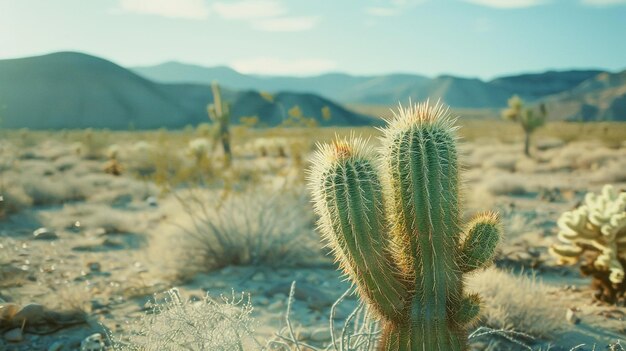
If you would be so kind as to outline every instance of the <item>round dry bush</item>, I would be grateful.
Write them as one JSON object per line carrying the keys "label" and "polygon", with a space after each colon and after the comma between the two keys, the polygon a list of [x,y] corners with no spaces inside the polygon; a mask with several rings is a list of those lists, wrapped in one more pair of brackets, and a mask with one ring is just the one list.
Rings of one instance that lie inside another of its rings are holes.
{"label": "round dry bush", "polygon": [[111,336],[114,351],[172,351],[195,350],[259,350],[263,347],[255,338],[255,322],[251,315],[253,308],[250,302],[249,295],[241,294],[227,298],[215,299],[207,295],[200,301],[195,302],[183,300],[176,289],[168,292],[164,301],[157,301],[150,313],[133,322],[126,325],[127,329],[124,334]]}
{"label": "round dry bush", "polygon": [[593,182],[600,183],[615,183],[626,182],[626,157],[612,161],[611,162],[593,172],[591,178]]}
{"label": "round dry bush", "polygon": [[519,155],[511,153],[506,154],[498,153],[500,154],[495,154],[486,158],[483,163],[483,168],[488,169],[497,169],[511,172],[515,171],[515,167],[517,162],[519,158]]}
{"label": "round dry bush", "polygon": [[565,331],[568,327],[565,317],[566,307],[561,305],[558,296],[549,288],[535,278],[522,275],[514,275],[497,269],[491,268],[471,276],[468,280],[468,290],[477,293],[482,297],[481,316],[483,323],[495,329],[513,330],[544,338],[552,338],[559,333]]}
{"label": "round dry bush", "polygon": [[4,217],[18,212],[24,209],[31,207],[34,201],[29,197],[21,186],[17,185],[18,186],[13,185],[7,186],[4,189],[0,188],[0,219]]}
{"label": "round dry bush", "polygon": [[264,187],[255,187],[241,191],[235,191],[225,194],[221,191],[202,189],[185,190],[172,194],[177,198],[174,203],[163,203],[161,211],[167,214],[168,221],[155,230],[150,243],[151,249],[161,258],[163,265],[178,268],[179,273],[190,274],[201,271],[208,271],[231,265],[297,266],[306,264],[320,255],[321,248],[313,227],[313,218],[307,196],[295,192],[268,189]]}
{"label": "round dry bush", "polygon": [[524,195],[531,192],[527,177],[519,174],[498,172],[490,172],[484,174],[483,185],[490,194],[497,196],[506,195],[511,196],[517,196]]}

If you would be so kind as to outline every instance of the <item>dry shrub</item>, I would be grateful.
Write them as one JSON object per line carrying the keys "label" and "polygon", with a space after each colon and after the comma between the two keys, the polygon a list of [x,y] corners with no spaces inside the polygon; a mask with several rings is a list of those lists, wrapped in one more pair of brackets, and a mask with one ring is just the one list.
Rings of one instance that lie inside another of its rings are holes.
{"label": "dry shrub", "polygon": [[517,196],[524,195],[532,191],[526,176],[520,174],[497,172],[485,173],[482,186],[491,194],[496,196],[507,195],[513,195]]}
{"label": "dry shrub", "polygon": [[151,182],[139,180],[128,177],[117,177],[102,173],[90,174],[82,177],[81,182],[85,188],[100,189],[106,189],[106,191],[93,191],[89,193],[88,200],[91,202],[112,205],[118,205],[120,201],[125,202],[138,201],[142,201],[151,196],[156,196],[159,192],[156,186]]}
{"label": "dry shrub", "polygon": [[19,186],[13,186],[9,185],[4,187],[4,189],[0,187],[0,219],[6,216],[19,212],[24,209],[31,207],[33,203],[33,201],[25,192],[23,188]]}
{"label": "dry shrub", "polygon": [[32,199],[33,205],[42,205],[61,204],[67,202],[85,200],[93,191],[93,187],[86,183],[83,178],[69,175],[58,175],[43,177],[37,177],[30,174],[21,173],[22,179],[21,184],[26,194]]}
{"label": "dry shrub", "polygon": [[179,192],[175,194],[179,204],[179,213],[174,213],[174,209],[167,211],[169,218],[173,219],[169,224],[170,230],[159,230],[153,243],[155,249],[171,253],[176,252],[176,257],[171,257],[177,262],[184,273],[212,270],[229,265],[258,265],[277,266],[304,264],[308,258],[316,257],[320,251],[318,239],[312,227],[312,215],[309,210],[308,199],[300,193],[258,186],[240,191],[233,191],[226,193],[222,191],[193,189]]}
{"label": "dry shrub", "polygon": [[155,304],[151,313],[130,324],[126,325],[128,329],[122,336],[112,336],[113,351],[167,351],[188,350],[199,351],[203,350],[226,351],[261,349],[260,345],[254,336],[254,320],[251,315],[253,309],[248,295],[234,295],[228,298],[222,297],[220,302],[207,295],[200,301],[194,302],[182,300],[177,290],[174,289],[168,292],[164,301]]}
{"label": "dry shrub", "polygon": [[605,165],[594,172],[591,177],[592,181],[599,183],[613,183],[626,182],[626,157],[622,157],[621,159],[614,160]]}
{"label": "dry shrub", "polygon": [[483,163],[483,167],[487,169],[497,169],[511,172],[515,171],[515,167],[517,162],[519,158],[518,155],[512,153],[508,154],[504,154],[500,153],[501,154],[495,154],[486,158]]}
{"label": "dry shrub", "polygon": [[493,268],[478,273],[468,279],[468,291],[476,292],[482,297],[483,305],[481,310],[483,323],[493,328],[519,331],[538,337],[550,338],[563,331],[568,327],[565,319],[566,307],[560,305],[557,295],[551,293],[551,290],[533,277],[522,275],[517,276],[497,269]]}
{"label": "dry shrub", "polygon": [[597,143],[589,142],[579,142],[577,143],[571,143],[562,148],[553,150],[548,150],[541,156],[544,160],[549,161],[553,170],[562,170],[583,169],[581,170],[597,169],[609,163],[613,160],[625,157],[626,153],[623,149],[610,149]]}
{"label": "dry shrub", "polygon": [[603,147],[585,152],[579,155],[579,157],[576,162],[575,166],[580,169],[597,169],[605,165],[616,158],[620,157],[620,152],[618,151],[606,148]]}

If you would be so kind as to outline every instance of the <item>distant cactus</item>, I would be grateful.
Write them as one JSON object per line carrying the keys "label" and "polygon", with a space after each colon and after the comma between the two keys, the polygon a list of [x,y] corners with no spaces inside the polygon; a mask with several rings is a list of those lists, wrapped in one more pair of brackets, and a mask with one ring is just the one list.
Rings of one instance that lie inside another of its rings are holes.
{"label": "distant cactus", "polygon": [[622,299],[626,298],[626,286],[624,268],[626,261],[626,192],[618,192],[610,185],[604,185],[601,194],[588,193],[582,205],[575,209],[562,214],[558,221],[559,231],[558,237],[562,244],[554,244],[549,251],[558,258],[561,263],[570,264],[577,263],[586,251],[597,252],[597,256],[589,265],[580,269],[594,276],[595,280],[593,284],[599,289],[596,294],[596,298],[612,303]]}
{"label": "distant cactus", "polygon": [[228,103],[222,101],[221,92],[219,85],[215,81],[212,85],[213,99],[214,103],[209,105],[207,108],[210,119],[217,124],[216,139],[221,142],[224,154],[224,161],[225,167],[229,167],[232,161],[232,156],[230,136],[230,108]]}
{"label": "distant cactus", "polygon": [[530,156],[530,138],[532,133],[538,128],[545,124],[547,117],[547,110],[544,104],[540,104],[538,113],[532,109],[524,107],[524,102],[519,96],[515,95],[508,100],[508,108],[502,112],[502,117],[507,120],[520,123],[525,133],[524,152],[526,156]]}
{"label": "distant cactus", "polygon": [[[462,230],[459,200],[459,172],[457,161],[455,126],[446,109],[440,105],[430,106],[424,103],[401,110],[384,130],[380,155],[374,155],[362,139],[353,138],[322,146],[316,154],[309,180],[321,229],[341,267],[356,285],[361,296],[382,320],[383,332],[379,347],[383,350],[445,350],[454,351],[467,349],[467,327],[479,314],[479,296],[464,294],[463,274],[490,265],[500,234],[497,214],[490,213],[479,215]],[[378,167],[376,160],[383,159]]]}
{"label": "distant cactus", "polygon": [[205,161],[208,156],[208,153],[210,149],[210,141],[205,138],[198,138],[191,140],[188,144],[187,150],[187,154],[193,157],[197,165],[198,165]]}
{"label": "distant cactus", "polygon": [[120,155],[120,147],[116,144],[112,144],[114,145],[110,145],[106,152],[106,157],[107,155],[108,160],[104,167],[104,172],[111,175],[118,176],[122,174],[123,169],[121,165],[118,160]]}

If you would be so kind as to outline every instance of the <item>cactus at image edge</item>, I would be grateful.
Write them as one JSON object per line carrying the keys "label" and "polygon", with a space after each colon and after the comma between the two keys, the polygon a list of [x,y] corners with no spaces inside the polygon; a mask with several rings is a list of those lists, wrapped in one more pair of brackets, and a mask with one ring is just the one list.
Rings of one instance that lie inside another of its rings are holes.
{"label": "cactus at image edge", "polygon": [[210,119],[217,124],[215,140],[221,142],[224,154],[224,161],[225,167],[230,166],[232,159],[232,155],[230,137],[230,111],[229,104],[222,101],[221,94],[221,90],[218,84],[215,82],[212,84],[213,104],[208,105],[207,109]]}
{"label": "cactus at image edge", "polygon": [[619,192],[612,185],[608,184],[603,187],[601,194],[587,193],[582,204],[574,210],[564,212],[557,222],[560,230],[558,234],[559,244],[552,245],[549,251],[563,263],[575,263],[579,261],[585,251],[597,251],[598,255],[592,265],[599,270],[607,272],[610,282],[614,284],[622,284],[625,278],[624,267],[620,261],[626,259],[626,192]]}
{"label": "cactus at image edge", "polygon": [[467,327],[479,314],[479,298],[475,295],[466,295],[463,290],[463,275],[490,264],[500,236],[500,228],[496,213],[479,214],[463,229],[460,222],[459,179],[454,121],[443,106],[424,103],[401,109],[383,130],[382,148],[377,155],[362,140],[352,137],[321,146],[315,157],[309,180],[320,228],[341,267],[356,286],[360,295],[382,321],[383,333],[378,347],[384,351],[435,350],[467,350]]}

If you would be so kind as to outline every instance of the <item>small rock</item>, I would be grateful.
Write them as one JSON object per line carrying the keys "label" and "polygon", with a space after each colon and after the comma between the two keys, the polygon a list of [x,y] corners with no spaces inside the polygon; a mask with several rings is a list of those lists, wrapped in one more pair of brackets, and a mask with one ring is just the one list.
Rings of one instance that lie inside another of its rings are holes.
{"label": "small rock", "polygon": [[319,342],[326,342],[331,340],[331,336],[329,330],[326,328],[317,328],[311,332],[309,339],[312,341]]}
{"label": "small rock", "polygon": [[45,315],[45,310],[44,305],[33,303],[23,306],[15,315],[13,319],[20,324],[25,322],[31,324],[35,324],[40,322],[44,319]]}
{"label": "small rock", "polygon": [[80,351],[104,351],[104,347],[105,347],[102,335],[98,333],[96,333],[91,335],[84,339],[81,343]]}
{"label": "small rock", "polygon": [[569,323],[573,324],[577,324],[581,321],[580,320],[576,315],[576,313],[574,309],[568,308],[566,314],[566,319]]}
{"label": "small rock", "polygon": [[64,343],[60,341],[56,341],[48,347],[47,351],[59,351],[63,349],[64,345]]}
{"label": "small rock", "polygon": [[19,342],[23,340],[23,334],[21,328],[16,328],[6,332],[4,335],[4,339],[7,341],[12,342]]}
{"label": "small rock", "polygon": [[52,230],[48,228],[42,227],[33,232],[34,239],[39,240],[54,240],[58,238],[58,235]]}
{"label": "small rock", "polygon": [[258,272],[254,274],[251,279],[253,281],[259,282],[260,281],[265,281],[266,279],[266,277],[264,273],[262,272]]}
{"label": "small rock", "polygon": [[152,196],[151,196],[147,198],[146,201],[147,204],[152,207],[157,207],[158,205],[158,201],[156,197]]}
{"label": "small rock", "polygon": [[87,267],[91,270],[89,271],[96,272],[100,272],[101,270],[101,264],[98,262],[89,262],[87,265]]}

